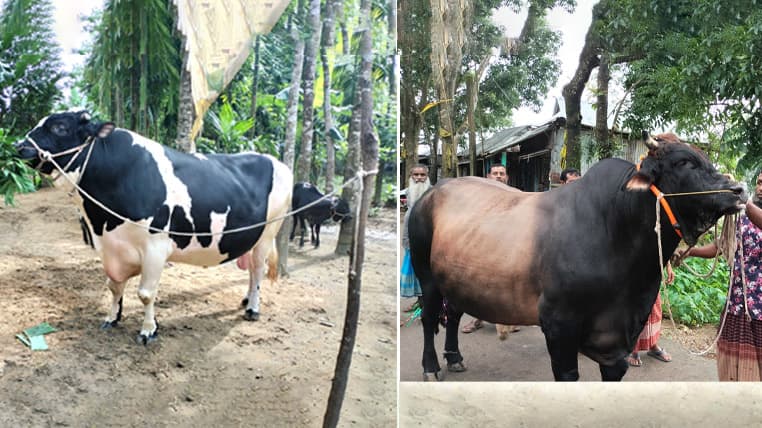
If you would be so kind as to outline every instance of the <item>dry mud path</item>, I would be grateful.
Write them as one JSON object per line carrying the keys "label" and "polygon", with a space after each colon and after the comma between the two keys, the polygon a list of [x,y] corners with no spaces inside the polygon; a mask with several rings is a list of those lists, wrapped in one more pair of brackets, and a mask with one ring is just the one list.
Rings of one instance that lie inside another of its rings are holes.
{"label": "dry mud path", "polygon": [[[94,252],[83,244],[76,208],[63,189],[48,189],[17,197],[17,208],[0,207],[0,426],[321,426],[343,326],[348,258],[333,256],[338,226],[323,227],[321,249],[290,247],[290,276],[273,284],[264,280],[260,322],[244,322],[240,302],[248,287],[248,274],[231,263],[207,269],[177,264],[165,269],[159,287],[157,318],[161,326],[159,340],[144,348],[133,341],[142,320],[142,305],[137,298],[137,279],[132,279],[126,287],[123,319],[119,327],[106,332],[98,329],[110,300],[101,266]],[[384,210],[368,224],[359,328],[340,425],[389,427],[396,425],[396,255],[396,211]],[[46,336],[50,351],[32,352],[13,336],[45,320],[60,331]]]}

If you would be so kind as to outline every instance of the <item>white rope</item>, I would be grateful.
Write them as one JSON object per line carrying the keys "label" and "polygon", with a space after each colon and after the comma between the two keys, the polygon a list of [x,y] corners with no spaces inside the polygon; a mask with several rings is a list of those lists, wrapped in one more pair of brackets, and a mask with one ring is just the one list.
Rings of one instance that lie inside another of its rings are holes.
{"label": "white rope", "polygon": [[[378,170],[368,171],[358,171],[357,175],[346,182],[339,188],[325,195],[321,198],[298,209],[290,211],[283,215],[270,220],[251,225],[228,230],[220,232],[179,232],[169,231],[136,222],[111,210],[80,187],[78,183],[81,178],[83,173],[81,173],[77,182],[71,179],[55,160],[54,158],[66,154],[73,153],[77,148],[80,152],[87,143],[61,153],[53,154],[40,148],[32,138],[27,135],[26,139],[35,146],[38,152],[38,156],[43,160],[51,163],[74,187],[77,190],[93,203],[108,213],[122,221],[147,230],[159,233],[165,233],[169,235],[182,236],[219,236],[232,233],[236,233],[257,228],[286,218],[292,215],[307,209],[332,196],[338,191],[348,186],[358,179],[370,174],[375,174]],[[89,152],[86,161],[86,163],[89,159]],[[71,160],[67,165],[71,164]]]}
{"label": "white rope", "polygon": [[[715,346],[718,341],[725,324],[726,318],[726,313],[730,300],[732,284],[732,270],[731,272],[725,306],[723,310],[722,322],[714,339],[708,347],[698,353],[688,349],[688,354],[699,356],[706,354]],[[664,196],[663,194],[656,199],[656,218],[655,231],[657,235],[658,246],[659,254],[660,272],[664,273],[663,256],[663,252],[661,239],[660,206],[660,198]],[[663,293],[672,325],[675,331],[678,331],[672,312],[668,294],[666,288],[666,282],[662,281]],[[746,290],[745,277],[743,271],[743,259],[742,262],[742,271],[744,291],[744,302],[746,299]],[[747,310],[747,319],[750,317]],[[724,227],[729,226],[725,223]]]}

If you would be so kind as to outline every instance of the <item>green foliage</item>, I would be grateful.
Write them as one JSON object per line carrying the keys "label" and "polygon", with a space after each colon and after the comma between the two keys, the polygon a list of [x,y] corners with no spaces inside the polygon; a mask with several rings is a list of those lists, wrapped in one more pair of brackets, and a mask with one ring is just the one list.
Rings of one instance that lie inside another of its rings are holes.
{"label": "green foliage", "polygon": [[6,0],[0,17],[0,126],[15,134],[22,134],[32,128],[39,120],[50,112],[55,103],[60,97],[60,90],[55,86],[62,76],[60,56],[60,50],[54,38],[53,27],[53,6],[49,0]]}
{"label": "green foliage", "polygon": [[556,57],[560,43],[560,35],[548,28],[542,19],[532,38],[524,42],[523,46],[516,55],[504,51],[491,67],[488,74],[480,86],[479,98],[481,114],[478,115],[478,125],[483,129],[494,129],[505,125],[512,114],[512,110],[522,105],[539,109],[549,88],[554,85],[560,72],[560,63]]}
{"label": "green foliage", "polygon": [[180,68],[182,62],[179,33],[173,30],[175,23],[171,3],[163,0],[108,0],[102,13],[97,13],[90,20],[90,30],[96,35],[85,66],[83,78],[86,95],[95,103],[97,110],[121,126],[163,142],[174,141],[176,130]]}
{"label": "green foliage", "polygon": [[206,153],[234,153],[251,150],[255,150],[261,153],[266,153],[277,155],[277,148],[268,140],[261,138],[255,138],[253,141],[245,137],[248,130],[254,125],[254,118],[241,119],[227,99],[227,97],[222,96],[222,103],[218,114],[211,110],[206,114],[214,134],[213,139],[205,138],[199,139],[198,146],[199,152]]}
{"label": "green foliage", "polygon": [[[709,323],[718,323],[725,302],[729,280],[729,268],[723,259],[719,259],[715,270],[709,278],[702,278],[693,274],[683,267],[675,269],[675,279],[674,283],[666,287],[668,300],[675,320],[688,325],[697,325]],[[705,274],[710,272],[714,259],[687,258],[683,263],[689,265],[696,273]],[[663,309],[667,314],[667,305],[663,298]]]}
{"label": "green foliage", "polygon": [[17,156],[17,152],[13,145],[14,139],[9,137],[4,129],[0,128],[0,194],[2,194],[6,205],[14,205],[14,195],[18,193],[23,193],[35,191],[35,184],[37,172],[28,167],[26,163]]}
{"label": "green foliage", "polygon": [[644,0],[610,2],[607,25],[602,27],[603,37],[622,54],[634,54],[637,59],[628,66],[625,84],[632,93],[632,104],[626,115],[625,125],[636,132],[674,122],[681,133],[697,135],[715,134],[723,149],[737,154],[738,166],[732,171],[738,176],[748,176],[762,165],[762,112],[759,108],[762,91],[759,84],[762,77],[762,10],[756,1],[726,1],[703,0],[676,2]]}

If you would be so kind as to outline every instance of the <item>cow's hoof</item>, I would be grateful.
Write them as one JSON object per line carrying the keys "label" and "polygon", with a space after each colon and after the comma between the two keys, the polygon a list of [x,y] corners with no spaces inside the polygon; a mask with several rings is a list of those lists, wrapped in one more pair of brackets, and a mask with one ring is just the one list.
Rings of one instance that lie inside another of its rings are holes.
{"label": "cow's hoof", "polygon": [[248,298],[244,298],[241,303],[242,308],[243,307],[246,307],[248,304],[249,300]]}
{"label": "cow's hoof", "polygon": [[444,380],[444,376],[442,372],[438,371],[439,372],[431,373],[426,373],[426,371],[423,375],[423,381],[426,382],[431,382],[442,381]]}
{"label": "cow's hoof", "polygon": [[251,309],[246,309],[246,310],[244,314],[244,319],[248,321],[258,321],[260,316],[261,315],[257,312],[256,312]]}
{"label": "cow's hoof", "polygon": [[448,363],[447,367],[449,372],[455,372],[455,373],[459,372],[463,372],[467,370],[466,366],[462,362],[452,363],[453,364]]}
{"label": "cow's hoof", "polygon": [[100,327],[101,330],[107,330],[118,326],[118,320],[113,320],[115,321],[105,321]]}
{"label": "cow's hoof", "polygon": [[153,334],[149,335],[147,335],[143,333],[139,333],[136,338],[136,342],[139,344],[146,346],[150,343],[156,341],[158,338],[158,332],[154,332]]}

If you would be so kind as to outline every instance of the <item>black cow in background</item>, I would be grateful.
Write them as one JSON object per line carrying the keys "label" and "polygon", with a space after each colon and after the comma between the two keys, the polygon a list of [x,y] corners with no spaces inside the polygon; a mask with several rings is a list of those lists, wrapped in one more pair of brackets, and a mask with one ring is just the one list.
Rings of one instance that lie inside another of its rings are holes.
{"label": "black cow in background", "polygon": [[[310,241],[316,249],[320,244],[319,236],[321,224],[330,218],[337,222],[341,222],[351,219],[349,207],[347,201],[335,196],[325,199],[294,215],[294,220],[292,230],[290,236],[290,240],[294,239],[297,223],[299,223],[301,232],[299,247],[303,247],[304,241],[305,220],[310,224]],[[292,205],[292,210],[297,210],[326,196],[318,190],[314,185],[305,182],[295,183],[293,190]]]}

